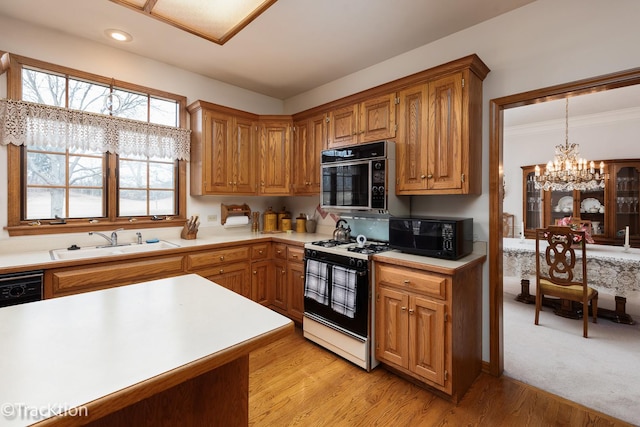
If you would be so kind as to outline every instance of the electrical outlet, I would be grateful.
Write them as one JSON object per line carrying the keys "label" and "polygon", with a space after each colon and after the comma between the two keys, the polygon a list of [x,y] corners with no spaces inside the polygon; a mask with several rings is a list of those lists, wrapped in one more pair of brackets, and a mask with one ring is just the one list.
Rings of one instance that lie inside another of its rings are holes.
{"label": "electrical outlet", "polygon": [[478,241],[478,234],[474,233],[473,236],[473,241],[476,242]]}
{"label": "electrical outlet", "polygon": [[214,222],[218,219],[216,214],[212,214],[207,216],[207,220],[210,222]]}

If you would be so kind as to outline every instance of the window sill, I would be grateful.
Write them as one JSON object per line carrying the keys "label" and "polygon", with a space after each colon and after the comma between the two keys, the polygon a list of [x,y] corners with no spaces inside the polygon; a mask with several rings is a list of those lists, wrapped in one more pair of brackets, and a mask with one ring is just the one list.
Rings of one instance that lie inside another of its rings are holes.
{"label": "window sill", "polygon": [[172,217],[169,219],[156,220],[144,219],[130,221],[126,220],[114,222],[102,221],[95,223],[90,223],[86,221],[78,222],[74,222],[70,220],[65,224],[51,224],[44,222],[39,225],[24,225],[3,227],[8,232],[10,236],[45,235],[54,234],[77,233],[93,231],[109,231],[120,228],[127,230],[134,229],[162,228],[171,227],[182,227],[186,221],[184,218]]}

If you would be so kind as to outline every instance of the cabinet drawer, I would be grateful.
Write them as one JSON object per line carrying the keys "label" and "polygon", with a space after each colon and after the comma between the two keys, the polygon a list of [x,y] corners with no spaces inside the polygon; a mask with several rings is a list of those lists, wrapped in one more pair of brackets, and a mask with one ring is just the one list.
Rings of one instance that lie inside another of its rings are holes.
{"label": "cabinet drawer", "polygon": [[384,265],[376,264],[376,281],[382,283],[421,293],[427,295],[442,299],[446,299],[446,288],[448,277],[413,269]]}
{"label": "cabinet drawer", "polygon": [[269,252],[270,244],[268,243],[263,243],[265,244],[254,245],[252,246],[251,259],[254,260],[261,260],[269,258]]}
{"label": "cabinet drawer", "polygon": [[287,246],[283,244],[274,244],[274,257],[277,259],[282,259],[286,260],[287,258]]}
{"label": "cabinet drawer", "polygon": [[107,263],[93,267],[80,267],[65,269],[48,270],[45,275],[47,298],[53,296],[64,295],[136,283],[154,279],[178,275],[183,273],[183,256],[170,257],[129,262]]}
{"label": "cabinet drawer", "polygon": [[250,246],[241,246],[243,247],[238,247],[214,250],[187,255],[187,269],[194,269],[210,267],[230,262],[242,261],[249,260],[250,256]]}
{"label": "cabinet drawer", "polygon": [[288,261],[297,262],[301,262],[303,261],[304,253],[304,249],[300,247],[296,247],[288,246],[287,249],[287,257]]}

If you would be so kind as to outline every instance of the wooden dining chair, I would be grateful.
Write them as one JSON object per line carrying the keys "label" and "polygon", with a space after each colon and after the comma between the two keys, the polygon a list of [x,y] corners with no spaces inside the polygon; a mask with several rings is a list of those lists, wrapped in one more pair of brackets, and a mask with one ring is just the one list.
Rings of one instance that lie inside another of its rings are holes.
{"label": "wooden dining chair", "polygon": [[[539,325],[539,314],[544,296],[550,296],[582,303],[583,309],[583,337],[588,337],[589,300],[591,302],[593,322],[597,324],[597,306],[598,292],[587,285],[587,273],[586,262],[587,258],[585,238],[585,232],[574,230],[566,226],[548,226],[550,227],[536,229],[536,296],[535,325]],[[579,263],[581,267],[576,268]]]}

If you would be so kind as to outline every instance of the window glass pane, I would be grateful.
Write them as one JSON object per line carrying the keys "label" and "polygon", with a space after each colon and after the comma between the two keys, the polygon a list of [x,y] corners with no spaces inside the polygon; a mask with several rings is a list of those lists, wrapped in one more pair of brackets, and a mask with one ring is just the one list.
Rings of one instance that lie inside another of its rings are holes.
{"label": "window glass pane", "polygon": [[152,123],[169,126],[178,126],[178,117],[179,105],[174,101],[166,100],[155,98],[150,98],[150,116],[149,121]]}
{"label": "window glass pane", "polygon": [[62,155],[47,153],[29,152],[27,156],[27,185],[65,186],[66,182],[66,156]]}
{"label": "window glass pane", "polygon": [[174,165],[165,163],[149,163],[149,188],[162,189],[174,189]]}
{"label": "window glass pane", "polygon": [[140,216],[147,215],[147,190],[120,190],[119,192],[119,216]]}
{"label": "window glass pane", "polygon": [[114,95],[112,98],[112,115],[146,122],[148,121],[148,96],[117,89],[113,91]]}
{"label": "window glass pane", "polygon": [[65,189],[59,188],[29,188],[27,191],[26,220],[43,219],[52,219],[57,215],[62,218],[66,218],[65,201]]}
{"label": "window glass pane", "polygon": [[75,79],[69,79],[69,108],[79,110],[104,114],[110,114],[107,105],[109,99],[108,96],[110,91],[109,87]]}
{"label": "window glass pane", "polygon": [[103,183],[103,163],[102,158],[91,157],[69,156],[69,186],[83,186],[102,187]]}
{"label": "window glass pane", "polygon": [[23,68],[22,77],[22,99],[26,101],[55,106],[59,106],[64,107],[66,98],[65,94],[66,84],[64,77],[31,69]]}
{"label": "window glass pane", "polygon": [[149,194],[150,201],[149,206],[149,215],[173,215],[175,211],[174,192],[172,191],[150,191]]}
{"label": "window glass pane", "polygon": [[119,188],[147,188],[147,162],[142,161],[120,160],[119,165]]}
{"label": "window glass pane", "polygon": [[103,205],[103,190],[99,188],[97,189],[70,189],[69,192],[70,197],[69,206],[69,217],[74,218],[96,218],[105,216]]}

